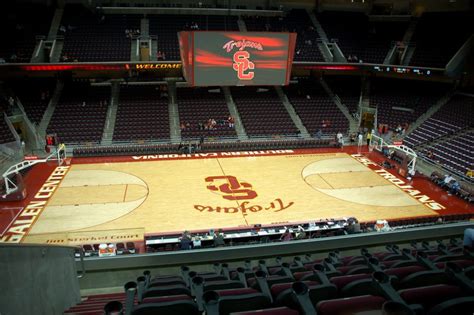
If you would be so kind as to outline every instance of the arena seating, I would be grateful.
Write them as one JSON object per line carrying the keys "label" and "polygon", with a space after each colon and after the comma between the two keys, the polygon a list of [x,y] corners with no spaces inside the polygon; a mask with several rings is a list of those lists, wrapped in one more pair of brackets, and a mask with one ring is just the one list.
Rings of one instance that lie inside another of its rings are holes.
{"label": "arena seating", "polygon": [[56,133],[61,142],[68,143],[100,142],[102,136],[105,123],[108,106],[107,105],[110,100],[110,87],[91,87],[88,82],[72,82],[66,83],[47,129],[47,133]]}
{"label": "arena seating", "polygon": [[[371,80],[370,93],[370,100],[371,106],[377,106],[377,121],[381,124],[386,124],[391,127],[395,128],[399,125],[411,124],[431,106],[432,106],[449,90],[449,85],[438,83],[420,81],[388,79]],[[407,110],[394,109],[398,107],[406,108]]]}
{"label": "arena seating", "polygon": [[456,136],[444,142],[424,148],[423,153],[427,156],[429,151],[433,152],[433,157],[431,159],[440,163],[447,168],[459,174],[465,175],[467,171],[474,169],[474,157],[473,153],[474,143],[474,130],[460,136]]}
{"label": "arena seating", "polygon": [[128,314],[199,314],[204,311],[208,314],[347,314],[348,309],[354,312],[375,311],[395,306],[415,311],[419,314],[471,314],[474,309],[474,254],[464,250],[460,239],[450,239],[430,244],[426,242],[419,244],[415,242],[404,248],[394,245],[387,245],[385,251],[376,251],[360,248],[360,254],[345,256],[336,250],[314,258],[309,254],[293,257],[276,257],[272,259],[234,263],[232,267],[224,262],[214,262],[205,270],[197,272],[184,265],[179,273],[154,276],[147,270],[135,281],[124,284],[125,293],[104,294],[85,297],[81,303],[68,309],[64,314],[100,314],[112,310],[120,310]]}
{"label": "arena seating", "polygon": [[249,136],[289,135],[297,135],[298,131],[291,118],[273,88],[255,88],[251,87],[237,88],[236,87],[231,89],[232,96],[238,110],[246,131]]}
{"label": "arena seating", "polygon": [[474,98],[461,95],[456,95],[432,116],[428,119],[404,139],[404,143],[409,146],[414,147],[422,143],[426,143],[446,135],[454,133],[462,129],[471,126],[473,113]]}
{"label": "arena seating", "polygon": [[346,12],[337,12],[325,11],[318,15],[318,19],[330,40],[337,39],[338,45],[347,59],[350,55],[358,57],[354,62],[362,61],[368,63],[383,63],[393,41],[397,41],[401,40],[408,25],[407,22],[394,22],[390,21],[378,22],[369,22],[368,16],[362,13]]}
{"label": "arena seating", "polygon": [[[234,128],[229,127],[227,121],[230,114],[223,94],[218,87],[211,92],[205,88],[179,88],[177,91],[177,99],[180,122],[187,127],[181,130],[181,135],[183,139],[192,138],[198,138],[201,136],[208,137],[237,136]],[[218,123],[213,129],[204,130],[204,125],[209,119],[213,119]],[[200,123],[202,126],[198,127]]]}
{"label": "arena seating", "polygon": [[1,115],[0,120],[0,144],[7,143],[15,141],[15,139],[7,124],[3,113],[5,112],[1,111],[0,110]]}
{"label": "arena seating", "polygon": [[179,46],[177,32],[190,29],[191,24],[196,23],[201,31],[202,30],[238,31],[237,16],[188,15],[149,15],[150,35],[154,35],[157,36],[158,44],[158,51],[161,51],[165,53],[166,60],[180,60]]}
{"label": "arena seating", "polygon": [[359,106],[359,101],[361,94],[361,81],[360,77],[340,76],[335,77],[331,76],[327,76],[323,78],[328,84],[332,91],[340,98],[342,103],[346,106],[351,114],[357,113]]}
{"label": "arena seating", "polygon": [[[444,68],[449,61],[472,33],[474,29],[472,22],[474,15],[470,12],[456,12],[450,13],[428,12],[423,14],[418,23],[412,38],[411,42],[417,45],[409,65],[419,66]],[[440,33],[446,35],[440,37]]]}
{"label": "arena seating", "polygon": [[[349,127],[349,122],[320,84],[319,82],[307,81],[301,81],[296,85],[291,85],[286,89],[288,97],[300,118],[310,134],[313,135],[320,129],[325,134],[334,134],[339,131],[346,133]],[[323,120],[329,121],[324,128],[323,126]]]}
{"label": "arena seating", "polygon": [[121,87],[113,140],[118,141],[143,140],[169,140],[170,134],[168,106],[168,98],[163,95],[158,86],[136,86],[130,85]]}
{"label": "arena seating", "polygon": [[72,5],[67,5],[63,16],[62,25],[67,28],[65,33],[59,32],[59,35],[64,35],[64,44],[62,52],[62,61],[78,61],[82,62],[93,61],[130,61],[131,44],[130,39],[126,37],[125,30],[130,29],[140,29],[140,15],[104,15],[99,13],[95,14],[86,9],[82,6]]}
{"label": "arena seating", "polygon": [[[306,148],[327,147],[330,141],[327,139],[276,139],[274,140],[252,141],[227,141],[209,142],[206,140],[201,146],[200,152],[213,152],[230,151],[253,150],[264,150]],[[138,155],[143,154],[148,155],[177,153],[181,152],[179,145],[167,144],[149,144],[129,145],[120,145],[93,147],[80,147],[74,148],[74,156],[79,157],[102,156]]]}
{"label": "arena seating", "polygon": [[298,36],[297,37],[294,59],[296,61],[325,61],[317,45],[317,43],[319,36],[313,25],[306,11],[301,9],[293,9],[284,17],[272,17],[250,16],[244,18],[245,23],[248,31],[265,31],[278,32],[283,31],[296,32]]}
{"label": "arena seating", "polygon": [[2,44],[0,47],[0,57],[8,62],[29,62],[33,54],[36,43],[36,36],[47,36],[52,18],[54,10],[38,3],[32,3],[6,2],[0,13],[0,35],[2,39]]}
{"label": "arena seating", "polygon": [[22,104],[29,119],[35,124],[39,124],[47,107],[51,97],[53,95],[56,81],[54,80],[43,79],[39,80],[31,80],[19,81],[11,84],[16,96],[20,99],[21,104]]}

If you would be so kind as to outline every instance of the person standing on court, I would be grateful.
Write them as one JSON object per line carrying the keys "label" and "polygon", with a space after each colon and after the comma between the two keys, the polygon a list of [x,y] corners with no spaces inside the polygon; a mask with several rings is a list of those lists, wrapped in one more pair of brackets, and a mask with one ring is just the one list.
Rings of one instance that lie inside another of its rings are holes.
{"label": "person standing on court", "polygon": [[358,145],[359,147],[363,145],[363,136],[361,132],[359,132],[358,135]]}
{"label": "person standing on court", "polygon": [[366,137],[367,141],[367,146],[369,146],[371,141],[372,135],[372,134],[369,130]]}

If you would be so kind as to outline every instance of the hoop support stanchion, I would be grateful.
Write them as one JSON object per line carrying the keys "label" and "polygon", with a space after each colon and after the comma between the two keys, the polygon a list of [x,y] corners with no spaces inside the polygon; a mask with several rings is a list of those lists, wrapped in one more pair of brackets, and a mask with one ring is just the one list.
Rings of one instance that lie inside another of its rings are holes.
{"label": "hoop support stanchion", "polygon": [[17,174],[21,171],[25,169],[40,163],[44,163],[53,160],[57,160],[60,166],[66,158],[66,152],[64,144],[60,144],[57,148],[55,148],[53,152],[43,159],[31,160],[26,160],[11,166],[5,171],[2,175],[4,181],[5,189],[5,195],[11,194],[16,191],[19,187],[9,178],[13,175]]}
{"label": "hoop support stanchion", "polygon": [[389,150],[389,156],[395,151],[403,152],[408,158],[407,167],[409,174],[414,174],[416,168],[417,154],[414,150],[409,147],[402,144],[400,145],[395,145],[386,143],[383,138],[375,135],[372,135],[369,147],[369,151],[372,151],[374,149],[380,152],[383,152],[383,149],[386,148]]}

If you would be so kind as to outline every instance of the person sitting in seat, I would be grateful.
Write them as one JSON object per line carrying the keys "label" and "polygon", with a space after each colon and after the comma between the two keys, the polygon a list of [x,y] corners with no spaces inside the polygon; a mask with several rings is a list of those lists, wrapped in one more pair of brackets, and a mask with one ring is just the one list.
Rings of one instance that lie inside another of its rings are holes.
{"label": "person sitting in seat", "polygon": [[451,181],[455,180],[451,175],[447,174],[446,174],[444,179],[442,183],[441,182],[441,186],[442,188],[449,187]]}
{"label": "person sitting in seat", "polygon": [[281,235],[280,240],[283,241],[289,241],[293,239],[292,235],[289,229],[287,228],[286,228],[284,233]]}
{"label": "person sitting in seat", "polygon": [[452,194],[456,195],[459,191],[461,187],[460,188],[460,183],[458,181],[454,180],[453,182],[452,180],[449,190],[449,195],[453,195]]}
{"label": "person sitting in seat", "polygon": [[184,231],[181,237],[180,238],[180,250],[189,250],[191,249],[192,239],[191,241],[191,236],[188,231]]}
{"label": "person sitting in seat", "polygon": [[302,226],[298,226],[298,227],[295,237],[296,240],[300,240],[306,238],[306,233],[303,227]]}
{"label": "person sitting in seat", "polygon": [[465,250],[470,250],[470,251],[474,250],[474,229],[472,228],[466,228],[464,232],[463,245]]}
{"label": "person sitting in seat", "polygon": [[224,235],[222,228],[221,230],[220,228],[216,234],[215,232],[213,237],[214,243],[214,247],[221,247],[225,246]]}

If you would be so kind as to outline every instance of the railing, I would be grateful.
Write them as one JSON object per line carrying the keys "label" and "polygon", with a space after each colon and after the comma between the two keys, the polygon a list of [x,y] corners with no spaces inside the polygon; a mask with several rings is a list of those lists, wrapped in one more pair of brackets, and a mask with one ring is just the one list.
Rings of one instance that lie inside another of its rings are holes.
{"label": "railing", "polygon": [[56,47],[57,39],[54,39],[51,48],[49,55],[49,60],[52,61],[52,58]]}
{"label": "railing", "polygon": [[44,42],[44,37],[45,36],[37,36],[36,39],[37,43],[39,40],[39,42],[36,47],[34,54],[34,58],[38,58],[42,48],[43,48]]}
{"label": "railing", "polygon": [[[110,144],[106,145],[101,144],[100,141],[74,142],[65,142],[66,146],[72,148],[106,147],[123,146],[158,145],[163,145],[172,144],[169,138],[164,139],[137,140],[131,141],[114,141]],[[249,135],[249,141],[253,142],[268,141],[291,140],[298,140],[305,139],[299,134],[276,134],[271,136]],[[239,141],[237,136],[204,136],[204,143],[222,143]],[[200,141],[200,136],[196,137],[186,137],[182,142]],[[333,139],[332,135],[323,135],[321,139]]]}
{"label": "railing", "polygon": [[[415,241],[430,240],[460,236],[466,228],[473,228],[473,222],[456,223],[436,225],[385,232],[373,232],[321,238],[284,242],[278,242],[262,244],[244,245],[207,249],[191,250],[133,255],[127,255],[111,257],[91,257],[85,259],[86,271],[119,271],[124,269],[180,266],[184,264],[208,264],[216,261],[216,257],[219,257],[219,261],[242,261],[246,259],[256,259],[269,257],[295,255],[327,252],[335,249],[346,250],[364,247],[380,246],[395,243],[408,243]],[[129,277],[130,273],[125,272],[122,276]],[[130,278],[124,278],[122,282],[125,283]]]}

